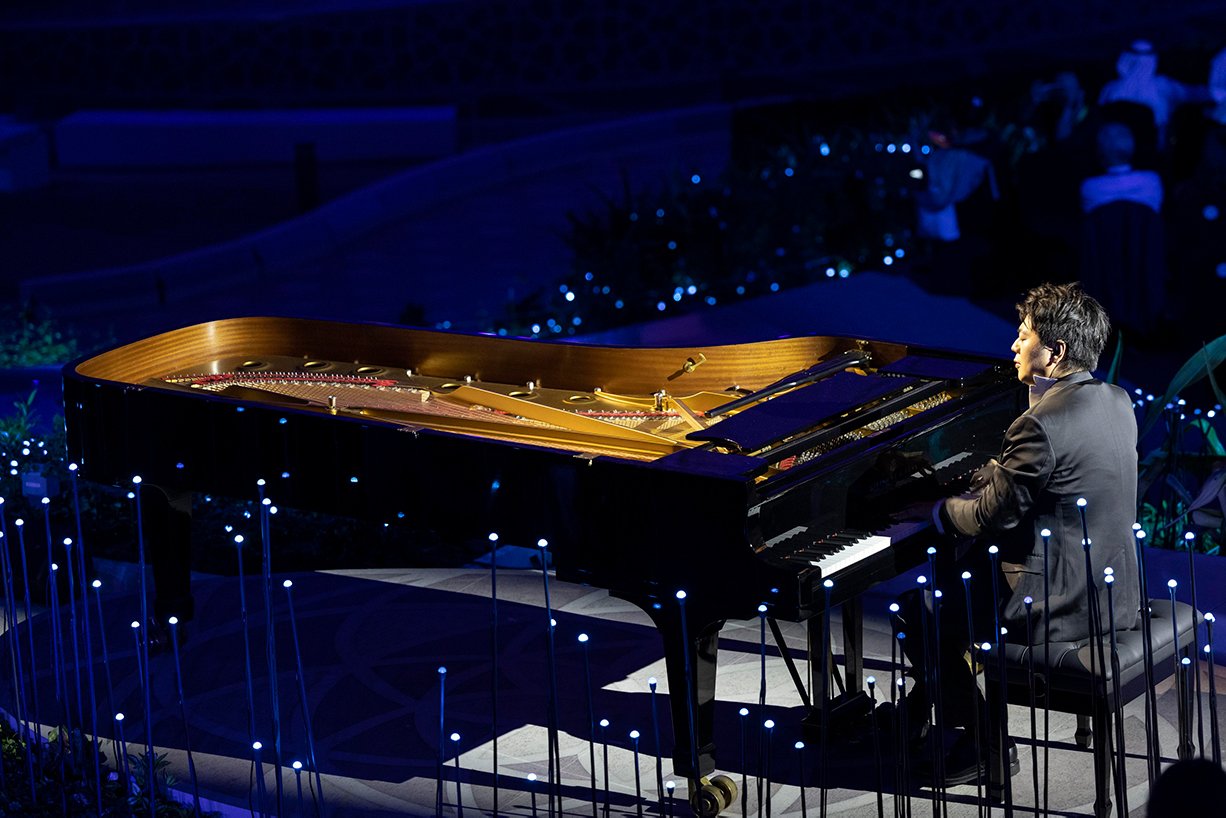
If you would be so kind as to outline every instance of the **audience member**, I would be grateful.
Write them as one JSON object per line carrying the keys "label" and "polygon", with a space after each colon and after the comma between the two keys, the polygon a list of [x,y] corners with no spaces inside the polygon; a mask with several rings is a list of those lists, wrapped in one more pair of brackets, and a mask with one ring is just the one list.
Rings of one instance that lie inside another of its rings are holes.
{"label": "audience member", "polygon": [[1130,201],[1147,206],[1156,213],[1161,211],[1163,196],[1163,182],[1155,171],[1133,169],[1131,164],[1135,149],[1135,140],[1129,128],[1121,123],[1107,121],[1099,129],[1097,139],[1097,150],[1100,166],[1106,173],[1086,178],[1081,185],[1082,211],[1088,213],[1097,208],[1116,201]]}
{"label": "audience member", "polygon": [[[1107,83],[1100,92],[1098,103],[1105,106],[1114,103],[1142,105],[1152,114],[1156,144],[1160,149],[1164,145],[1166,128],[1174,109],[1185,103],[1207,101],[1208,93],[1205,88],[1187,85],[1157,73],[1157,56],[1149,42],[1139,39],[1121,54],[1117,62],[1118,78]],[[1137,123],[1128,123],[1133,125],[1134,135],[1144,140],[1145,135],[1139,132]]]}
{"label": "audience member", "polygon": [[1147,818],[1184,818],[1189,815],[1198,818],[1226,818],[1226,772],[1218,764],[1203,758],[1178,761],[1163,771],[1152,787],[1146,811]]}

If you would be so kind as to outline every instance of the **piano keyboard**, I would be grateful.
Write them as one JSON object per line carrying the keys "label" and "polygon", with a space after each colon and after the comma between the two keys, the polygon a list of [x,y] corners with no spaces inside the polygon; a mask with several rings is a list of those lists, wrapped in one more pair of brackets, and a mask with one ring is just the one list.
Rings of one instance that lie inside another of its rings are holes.
{"label": "piano keyboard", "polygon": [[891,537],[862,531],[846,530],[826,535],[811,541],[807,541],[808,527],[798,526],[768,541],[767,547],[780,549],[777,553],[786,554],[785,560],[794,565],[806,565],[810,568],[816,568],[822,577],[832,577],[839,572],[889,548],[892,543]]}

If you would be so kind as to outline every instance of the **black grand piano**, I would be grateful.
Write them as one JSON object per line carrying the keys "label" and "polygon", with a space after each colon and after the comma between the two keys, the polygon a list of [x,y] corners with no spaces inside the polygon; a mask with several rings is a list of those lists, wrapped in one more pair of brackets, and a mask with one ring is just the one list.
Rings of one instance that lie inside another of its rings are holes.
{"label": "black grand piano", "polygon": [[661,631],[670,685],[676,773],[688,777],[697,812],[712,816],[730,800],[728,790],[705,779],[716,768],[713,723],[718,632],[726,619],[753,619],[764,604],[772,617],[802,622],[919,563],[933,532],[924,521],[895,518],[896,509],[945,490],[940,487],[996,453],[1003,431],[1021,409],[1022,393],[1011,366],[1001,361],[871,340],[814,336],[733,345],[671,348],[614,348],[283,318],[239,318],[201,324],[157,335],[69,364],[63,374],[69,453],[88,480],[127,485],[134,474],[171,492],[203,492],[250,499],[262,478],[279,505],[387,521],[405,514],[462,537],[497,530],[512,541],[548,540],[558,578],[603,588],[642,607]]}

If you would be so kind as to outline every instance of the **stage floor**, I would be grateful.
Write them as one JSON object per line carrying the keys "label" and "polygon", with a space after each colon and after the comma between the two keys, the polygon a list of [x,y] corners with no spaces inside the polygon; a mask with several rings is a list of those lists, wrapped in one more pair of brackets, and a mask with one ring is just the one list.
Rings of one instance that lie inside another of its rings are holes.
{"label": "stage floor", "polygon": [[[493,814],[493,742],[496,724],[500,815],[529,815],[546,812],[548,693],[550,686],[543,579],[540,570],[500,568],[498,575],[497,721],[493,712],[492,608],[488,568],[342,571],[273,576],[272,591],[284,793],[281,815],[314,815],[307,775],[302,776],[305,811],[300,812],[291,761],[310,762],[284,579],[292,579],[293,605],[327,816],[434,815],[438,783],[441,666],[446,668],[442,730],[447,734],[443,777],[444,814]],[[666,750],[672,747],[667,684],[660,639],[644,613],[604,591],[551,579],[564,813],[585,816],[592,813],[591,758],[595,752],[598,803],[604,800],[603,738],[608,740],[608,799],[613,815],[658,814],[653,706]],[[202,798],[227,815],[250,814],[258,799],[250,741],[240,585],[236,579],[205,579],[196,582],[197,614],[181,652],[190,740]],[[757,772],[769,761],[758,754],[764,719],[775,720],[769,755],[770,815],[818,815],[822,768],[817,740],[807,737],[804,757],[795,747],[805,709],[773,642],[767,644],[766,709],[758,708],[760,673],[759,622],[729,622],[721,633],[716,718],[718,771],[748,782],[748,813],[758,810]],[[128,593],[103,599],[116,704],[110,708],[98,663],[99,711],[125,711],[124,733],[131,753],[144,741],[143,699],[130,623],[137,615],[137,596]],[[828,813],[849,816],[877,815],[876,757],[871,732],[830,742]],[[267,810],[275,815],[274,735],[263,583],[258,577],[245,582],[257,737],[261,742]],[[1049,805],[1053,815],[1093,814],[1093,757],[1073,744],[1074,718],[1051,713]],[[173,655],[169,652],[151,658],[154,742],[168,754],[179,791],[190,793],[184,728],[178,705]],[[866,669],[888,690],[890,643],[886,607],[908,578],[876,588],[865,597]],[[1148,787],[1143,756],[1144,716],[1140,701],[1124,710],[1130,807],[1141,816]],[[1018,740],[1022,773],[1013,779],[1014,803],[1025,813],[1034,805],[1029,710],[1013,708],[1010,731]],[[1169,680],[1158,689],[1162,748],[1173,757],[1176,704]],[[582,633],[586,633],[594,716],[610,722],[590,746]],[[949,790],[950,815],[976,815],[974,785]],[[780,622],[788,647],[800,658],[805,646],[804,625]],[[664,813],[686,815],[685,782],[674,777],[668,757],[662,775],[677,782],[677,796]],[[881,736],[884,779],[892,783],[897,766],[887,736]],[[931,810],[928,790],[910,793],[912,810]],[[50,669],[39,663],[45,702],[54,701]],[[631,729],[640,731],[636,771]],[[655,705],[647,681],[660,680]],[[892,794],[885,794],[885,811],[892,814]],[[747,732],[745,759],[741,748],[742,724]],[[738,802],[726,814],[741,815]]]}

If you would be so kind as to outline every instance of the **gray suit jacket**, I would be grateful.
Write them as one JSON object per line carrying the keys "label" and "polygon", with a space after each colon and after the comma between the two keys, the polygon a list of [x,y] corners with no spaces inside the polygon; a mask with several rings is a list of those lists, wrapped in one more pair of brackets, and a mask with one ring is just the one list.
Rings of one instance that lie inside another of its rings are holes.
{"label": "gray suit jacket", "polygon": [[[1088,600],[1082,525],[1076,500],[1085,497],[1092,575],[1099,594],[1102,628],[1106,627],[1108,606],[1102,570],[1110,565],[1115,573],[1113,596],[1117,629],[1137,627],[1139,611],[1137,564],[1132,526],[1136,518],[1137,468],[1137,429],[1130,399],[1124,390],[1096,379],[1086,371],[1061,377],[1006,431],[1001,456],[981,473],[975,493],[945,500],[944,513],[960,534],[979,538],[975,548],[998,544],[1006,581],[1001,615],[1010,628],[1010,641],[1023,641],[1027,625],[1035,642],[1043,640],[1043,528],[1052,531],[1048,557],[1050,584],[1051,638],[1055,641],[1077,640],[1089,635]],[[1027,624],[1023,598],[1033,597],[1033,620]]]}

